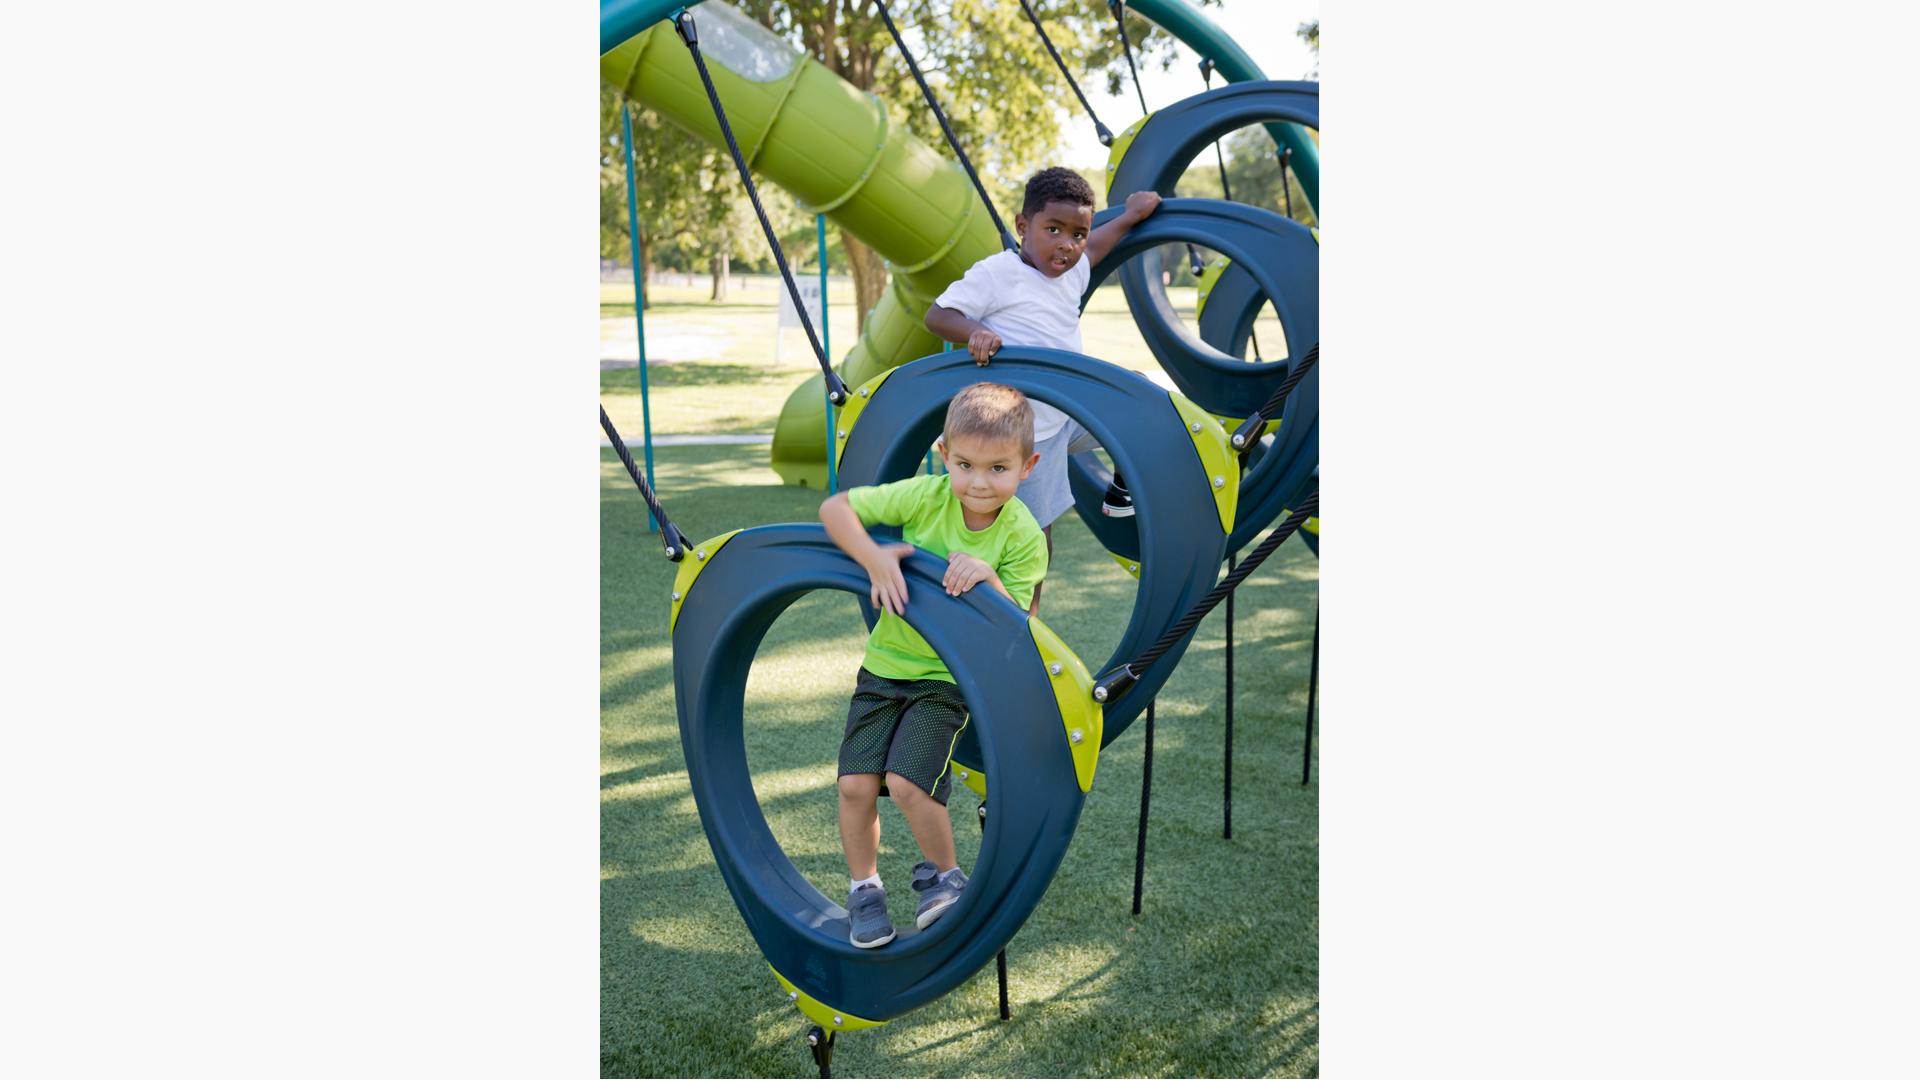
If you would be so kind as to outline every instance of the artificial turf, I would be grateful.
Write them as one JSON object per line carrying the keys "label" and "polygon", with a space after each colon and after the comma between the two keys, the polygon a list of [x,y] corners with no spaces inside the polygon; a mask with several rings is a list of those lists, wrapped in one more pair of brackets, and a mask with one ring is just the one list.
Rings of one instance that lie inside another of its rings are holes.
{"label": "artificial turf", "polygon": [[[1233,839],[1222,839],[1224,606],[1208,616],[1158,699],[1143,914],[1130,914],[1146,726],[1139,720],[1104,754],[1074,840],[1047,895],[1008,948],[1012,1020],[1000,1021],[992,963],[946,997],[878,1028],[839,1037],[832,1062],[836,1076],[1308,1076],[1317,1074],[1317,778],[1301,785],[1303,725],[1318,565],[1298,540],[1289,540],[1238,589],[1236,605]],[[686,779],[674,703],[667,609],[673,569],[646,528],[646,507],[613,452],[602,450],[602,723],[602,1075],[607,1076],[812,1076],[802,1035],[808,1023],[788,1004],[740,919],[714,865]],[[854,600],[845,594],[813,594],[796,603],[774,624],[757,656],[746,694],[746,748],[762,810],[789,857],[828,897],[842,898],[848,882],[835,824],[834,759],[865,632]],[[677,524],[695,541],[743,526],[815,519],[820,493],[779,484],[763,446],[670,447],[655,454],[659,496]],[[1053,567],[1040,615],[1099,671],[1130,615],[1134,583],[1070,513],[1056,525]],[[919,857],[903,818],[883,799],[881,867],[897,924],[912,919],[907,869]],[[977,853],[976,798],[956,785],[951,804],[963,867]]]}

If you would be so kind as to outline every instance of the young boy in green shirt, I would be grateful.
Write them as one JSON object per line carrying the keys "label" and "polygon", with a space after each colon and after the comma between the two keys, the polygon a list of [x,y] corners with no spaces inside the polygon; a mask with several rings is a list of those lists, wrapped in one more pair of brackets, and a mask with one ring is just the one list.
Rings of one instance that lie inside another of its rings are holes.
{"label": "young boy in green shirt", "polygon": [[[917,547],[949,559],[942,586],[952,598],[984,583],[1027,610],[1047,567],[1046,541],[1032,513],[1013,495],[1035,465],[1033,409],[1021,391],[996,383],[972,384],[951,400],[939,449],[948,473],[847,490],[824,501],[819,515],[831,539],[870,574],[870,601],[880,613],[867,645],[839,755],[839,824],[850,875],[850,942],[860,948],[875,948],[895,939],[876,863],[880,832],[877,803],[882,780],[907,820],[925,860],[914,867],[912,886],[920,895],[915,924],[924,930],[958,899],[967,879],[958,867],[947,804],[951,783],[949,756],[966,722],[966,707],[953,678],[929,644],[901,618],[909,600],[899,561]],[[901,525],[905,543],[881,545],[868,536],[867,525]],[[915,603],[941,603],[943,598],[917,597]]]}

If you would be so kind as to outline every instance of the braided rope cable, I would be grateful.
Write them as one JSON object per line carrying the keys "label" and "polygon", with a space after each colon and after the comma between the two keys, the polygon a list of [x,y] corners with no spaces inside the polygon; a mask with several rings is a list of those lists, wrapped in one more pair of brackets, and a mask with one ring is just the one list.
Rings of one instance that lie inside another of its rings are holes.
{"label": "braided rope cable", "polygon": [[961,145],[891,17],[886,0],[876,0],[880,15],[947,140],[987,210],[1000,236],[1004,247],[1015,250],[1018,246],[999,215],[978,174]]}
{"label": "braided rope cable", "polygon": [[828,398],[835,405],[844,405],[848,397],[845,383],[833,370],[822,343],[799,293],[794,277],[759,197],[756,186],[739,148],[698,43],[697,27],[691,12],[682,9],[675,15],[674,24],[677,32],[690,51],[730,153],[749,196],[788,291],[796,312],[823,372]]}

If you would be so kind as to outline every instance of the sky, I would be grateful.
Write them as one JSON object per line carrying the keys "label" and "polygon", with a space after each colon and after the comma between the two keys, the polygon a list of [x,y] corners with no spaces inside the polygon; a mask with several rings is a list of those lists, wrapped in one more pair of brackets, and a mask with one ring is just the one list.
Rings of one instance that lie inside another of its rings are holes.
{"label": "sky", "polygon": [[[1224,7],[1203,9],[1205,16],[1230,34],[1270,79],[1300,79],[1314,69],[1314,56],[1294,32],[1297,25],[1319,17],[1320,0],[1226,0]],[[1150,108],[1156,109],[1204,90],[1196,56],[1182,44],[1175,64],[1164,72],[1154,63],[1141,69],[1141,87]],[[1140,117],[1139,103],[1129,79],[1123,79],[1121,96],[1107,96],[1103,79],[1093,79],[1093,85],[1082,79],[1082,88],[1098,116],[1117,135]],[[1075,101],[1069,98],[1073,119],[1063,128],[1066,139],[1062,160],[1081,166],[1106,162],[1107,155]],[[1212,85],[1222,85],[1217,74]]]}

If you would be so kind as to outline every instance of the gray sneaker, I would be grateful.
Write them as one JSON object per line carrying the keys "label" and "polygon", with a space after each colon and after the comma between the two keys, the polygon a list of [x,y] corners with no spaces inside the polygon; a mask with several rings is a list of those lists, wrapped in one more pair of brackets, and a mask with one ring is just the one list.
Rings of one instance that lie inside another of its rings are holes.
{"label": "gray sneaker", "polygon": [[884,887],[868,885],[851,892],[847,904],[851,926],[849,941],[855,946],[861,948],[876,948],[894,940],[896,933],[888,917]]}
{"label": "gray sneaker", "polygon": [[916,926],[920,929],[927,928],[958,900],[966,884],[965,873],[956,867],[947,881],[942,881],[938,870],[930,861],[922,861],[913,868],[912,888],[921,895],[916,911]]}

